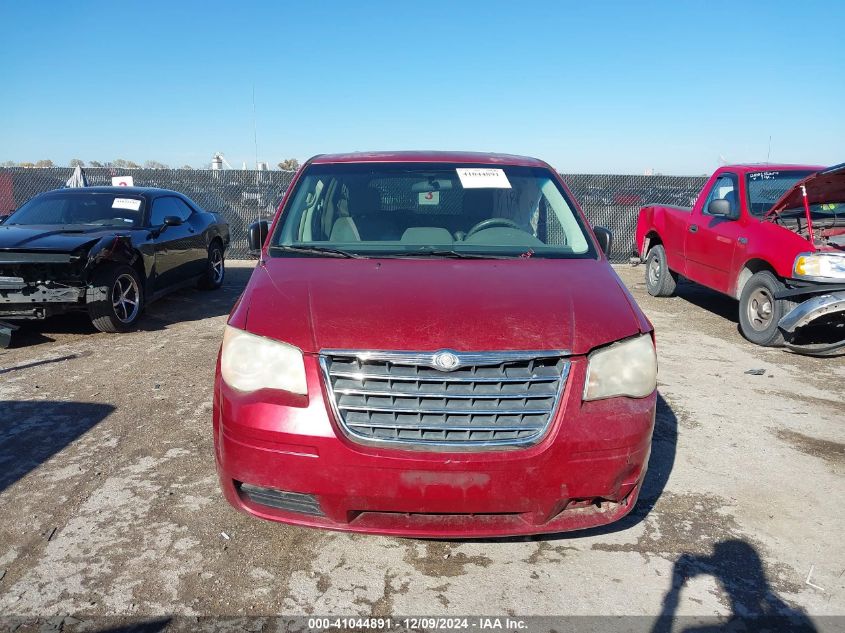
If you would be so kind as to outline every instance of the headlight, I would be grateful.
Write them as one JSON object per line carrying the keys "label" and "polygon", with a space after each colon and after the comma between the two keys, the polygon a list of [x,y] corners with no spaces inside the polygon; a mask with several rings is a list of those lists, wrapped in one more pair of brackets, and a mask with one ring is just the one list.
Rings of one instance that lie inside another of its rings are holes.
{"label": "headlight", "polygon": [[584,400],[594,400],[616,396],[644,397],[652,393],[656,388],[657,366],[656,352],[650,335],[645,335],[615,343],[590,354],[584,392]]}
{"label": "headlight", "polygon": [[221,373],[224,381],[232,388],[244,392],[250,392],[262,389],[277,389],[304,395],[308,393],[302,352],[296,347],[263,337],[254,335],[226,325],[223,340],[221,358]]}
{"label": "headlight", "polygon": [[845,280],[845,255],[830,253],[801,253],[796,257],[793,268],[793,277],[820,281],[826,281]]}

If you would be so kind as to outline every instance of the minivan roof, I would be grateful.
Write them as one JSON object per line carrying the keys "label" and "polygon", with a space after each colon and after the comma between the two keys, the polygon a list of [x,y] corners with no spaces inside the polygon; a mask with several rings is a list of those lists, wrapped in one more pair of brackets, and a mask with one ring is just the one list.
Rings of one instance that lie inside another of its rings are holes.
{"label": "minivan roof", "polygon": [[380,152],[359,152],[318,155],[311,159],[311,164],[352,163],[370,163],[409,162],[432,163],[458,163],[542,167],[550,167],[547,163],[535,158],[522,156],[498,153],[467,152],[453,151],[384,151]]}

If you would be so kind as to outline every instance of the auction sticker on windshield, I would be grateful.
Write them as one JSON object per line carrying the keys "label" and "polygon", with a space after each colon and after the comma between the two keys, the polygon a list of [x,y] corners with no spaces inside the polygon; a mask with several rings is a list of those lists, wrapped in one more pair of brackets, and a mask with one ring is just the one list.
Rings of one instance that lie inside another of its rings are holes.
{"label": "auction sticker on windshield", "polygon": [[464,189],[479,188],[493,188],[510,189],[511,185],[503,169],[491,168],[455,168]]}
{"label": "auction sticker on windshield", "polygon": [[141,199],[115,198],[112,205],[112,208],[117,209],[126,209],[136,211],[140,210],[141,203]]}

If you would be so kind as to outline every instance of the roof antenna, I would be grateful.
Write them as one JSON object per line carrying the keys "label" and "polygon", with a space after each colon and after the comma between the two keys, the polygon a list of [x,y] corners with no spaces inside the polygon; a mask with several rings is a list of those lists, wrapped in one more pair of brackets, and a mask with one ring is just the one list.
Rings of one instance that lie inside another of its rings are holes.
{"label": "roof antenna", "polygon": [[[258,143],[257,140],[256,104],[255,97],[255,86],[253,82],[252,89],[252,112],[254,139],[255,161],[255,179],[256,191],[259,192],[258,202],[260,203],[261,199],[259,185]],[[263,238],[260,222],[261,220],[261,204],[256,204],[256,224],[259,233],[259,237]],[[258,266],[263,265],[263,239],[259,251]]]}
{"label": "roof antenna", "polygon": [[768,150],[767,155],[766,164],[770,164],[771,144],[772,140],[772,136],[770,134],[769,139]]}

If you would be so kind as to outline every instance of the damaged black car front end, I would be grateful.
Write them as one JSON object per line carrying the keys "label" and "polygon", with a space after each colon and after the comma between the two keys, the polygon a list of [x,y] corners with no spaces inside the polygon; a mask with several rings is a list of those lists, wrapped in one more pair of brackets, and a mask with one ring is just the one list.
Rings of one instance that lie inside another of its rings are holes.
{"label": "damaged black car front end", "polygon": [[86,290],[91,280],[91,271],[103,259],[125,262],[133,266],[138,258],[131,248],[131,238],[127,236],[109,236],[82,245],[71,252],[57,252],[44,249],[25,250],[0,248],[0,319],[40,319],[74,310],[85,310]]}

